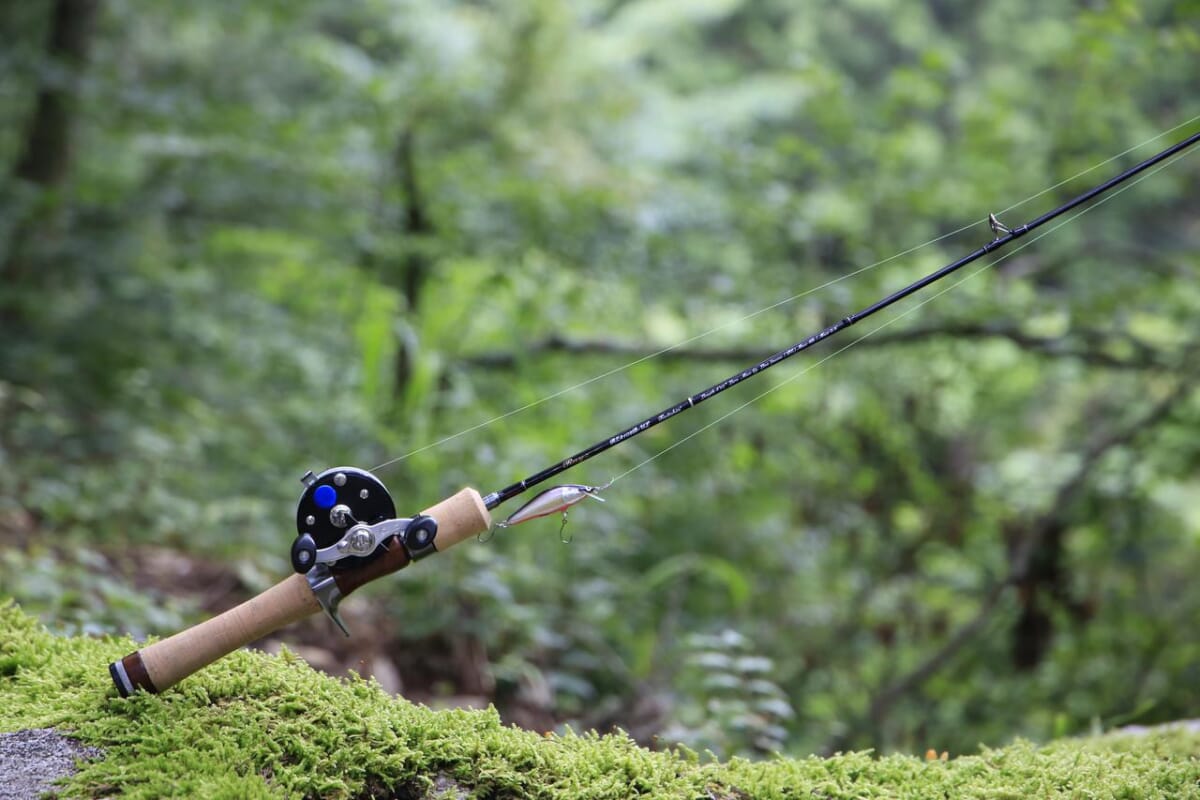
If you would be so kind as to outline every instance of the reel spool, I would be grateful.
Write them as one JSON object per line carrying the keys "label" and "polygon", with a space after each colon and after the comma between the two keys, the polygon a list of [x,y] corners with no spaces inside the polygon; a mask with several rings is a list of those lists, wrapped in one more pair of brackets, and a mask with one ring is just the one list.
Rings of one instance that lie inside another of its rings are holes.
{"label": "reel spool", "polygon": [[[298,535],[292,546],[292,564],[297,573],[305,574],[316,564],[316,551],[337,544],[352,526],[359,524],[372,525],[396,517],[395,505],[385,486],[372,473],[353,467],[334,467],[314,476],[310,471],[301,479],[306,487],[298,501],[296,521]],[[369,554],[361,556],[347,556],[338,560],[332,567],[338,571],[363,565],[375,559],[384,548],[378,547]]]}

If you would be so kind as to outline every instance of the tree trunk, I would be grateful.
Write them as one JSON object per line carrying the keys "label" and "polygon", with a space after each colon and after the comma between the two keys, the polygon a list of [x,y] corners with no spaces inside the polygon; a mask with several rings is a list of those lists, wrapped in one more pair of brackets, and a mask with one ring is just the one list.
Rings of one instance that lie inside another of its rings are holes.
{"label": "tree trunk", "polygon": [[[394,156],[394,161],[403,193],[403,234],[406,240],[416,245],[404,255],[402,264],[401,287],[406,303],[406,313],[413,315],[417,314],[422,290],[430,271],[429,256],[420,249],[420,240],[433,233],[433,226],[427,214],[417,175],[415,147],[415,130],[408,126],[401,133],[398,139]],[[394,390],[396,398],[402,398],[412,377],[416,355],[409,341],[403,340],[398,342],[395,360]]]}
{"label": "tree trunk", "polygon": [[74,119],[74,104],[79,76],[86,61],[99,0],[56,0],[52,13],[51,29],[47,45],[48,60],[66,68],[67,78],[45,81],[39,89],[34,112],[26,129],[23,152],[14,169],[14,177],[48,187],[61,185],[68,175],[71,157],[71,137]]}
{"label": "tree trunk", "polygon": [[[66,183],[70,173],[73,130],[80,77],[85,65],[100,0],[55,0],[51,13],[50,29],[46,47],[46,61],[54,67],[51,78],[44,79],[38,89],[34,110],[25,128],[21,153],[13,168],[12,178],[49,190],[57,189]],[[19,213],[13,228],[11,241],[0,267],[0,275],[9,285],[19,285],[36,271],[30,265],[29,245],[45,234],[53,221],[53,214],[47,216],[41,203]]]}

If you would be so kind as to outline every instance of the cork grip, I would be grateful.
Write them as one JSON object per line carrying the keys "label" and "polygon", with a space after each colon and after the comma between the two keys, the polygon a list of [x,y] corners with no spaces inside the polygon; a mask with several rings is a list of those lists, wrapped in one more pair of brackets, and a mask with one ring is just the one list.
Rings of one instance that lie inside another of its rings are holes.
{"label": "cork grip", "polygon": [[421,513],[433,517],[438,523],[438,532],[434,542],[439,553],[468,538],[487,531],[491,525],[490,513],[478,492],[469,486]]}
{"label": "cork grip", "polygon": [[[110,673],[122,697],[140,689],[156,694],[228,653],[322,609],[304,575],[294,574],[250,600],[213,618],[135,652],[109,665]],[[487,530],[490,525],[490,515],[478,492],[468,487],[423,512],[439,521],[435,544],[439,553],[469,537]],[[401,568],[409,562],[403,548],[397,547],[357,570],[339,573],[337,582],[344,595],[368,581]]]}
{"label": "cork grip", "polygon": [[109,666],[121,695],[126,696],[134,689],[144,689],[153,692],[164,690],[185,677],[229,653],[284,626],[320,610],[320,604],[303,575],[293,574],[269,589],[226,612],[131,654]]}

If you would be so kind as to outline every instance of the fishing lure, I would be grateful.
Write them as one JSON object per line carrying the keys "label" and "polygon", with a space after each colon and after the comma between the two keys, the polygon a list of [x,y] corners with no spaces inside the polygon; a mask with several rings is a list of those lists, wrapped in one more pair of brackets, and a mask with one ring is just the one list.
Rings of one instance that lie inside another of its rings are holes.
{"label": "fishing lure", "polygon": [[553,487],[540,493],[519,508],[503,521],[496,524],[497,528],[507,528],[529,520],[552,515],[562,512],[562,525],[559,532],[561,538],[567,522],[567,514],[570,507],[590,497],[604,503],[604,499],[598,495],[610,484],[600,487],[578,484],[565,484]]}

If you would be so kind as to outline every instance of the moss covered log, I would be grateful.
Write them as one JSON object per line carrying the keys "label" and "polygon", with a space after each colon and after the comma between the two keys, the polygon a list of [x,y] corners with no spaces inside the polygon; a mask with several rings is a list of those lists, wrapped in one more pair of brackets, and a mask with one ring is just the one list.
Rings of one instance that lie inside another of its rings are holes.
{"label": "moss covered log", "polygon": [[312,670],[297,656],[238,652],[160,696],[117,697],[105,665],[132,648],[130,639],[59,638],[11,603],[0,607],[0,732],[51,726],[103,751],[104,757],[84,764],[62,789],[65,796],[191,797],[600,798],[993,798],[1200,798],[1200,734],[1180,730],[1141,736],[1111,735],[1039,746],[1025,742],[941,761],[906,755],[843,754],[835,757],[718,762],[687,751],[652,752],[622,735],[541,735],[505,726],[494,711],[435,711],[388,695],[370,680],[335,680]]}

